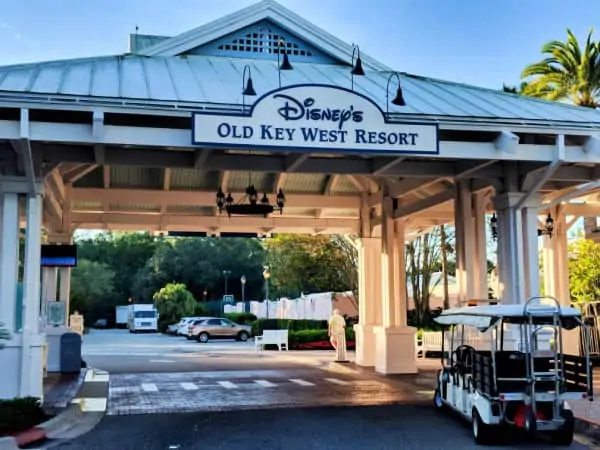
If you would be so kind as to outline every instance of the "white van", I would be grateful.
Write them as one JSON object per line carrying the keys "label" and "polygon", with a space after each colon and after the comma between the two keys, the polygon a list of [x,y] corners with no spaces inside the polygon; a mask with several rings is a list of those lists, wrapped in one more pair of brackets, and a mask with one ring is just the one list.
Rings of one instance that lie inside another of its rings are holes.
{"label": "white van", "polygon": [[157,309],[151,304],[137,304],[133,305],[130,305],[130,310],[128,318],[128,326],[130,333],[134,333],[146,331],[147,332],[158,332],[158,319],[159,315]]}

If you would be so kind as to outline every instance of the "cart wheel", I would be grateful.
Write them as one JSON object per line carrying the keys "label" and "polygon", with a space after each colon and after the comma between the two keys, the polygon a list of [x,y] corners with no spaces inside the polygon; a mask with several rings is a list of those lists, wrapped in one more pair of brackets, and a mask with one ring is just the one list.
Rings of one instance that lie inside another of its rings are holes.
{"label": "cart wheel", "polygon": [[561,410],[561,416],[565,419],[565,423],[558,429],[551,432],[551,441],[554,445],[561,446],[570,446],[573,440],[574,434],[575,422],[572,410]]}
{"label": "cart wheel", "polygon": [[439,387],[435,390],[433,398],[434,406],[435,406],[437,410],[443,410],[445,406],[443,402],[443,400]]}
{"label": "cart wheel", "polygon": [[529,436],[534,437],[537,432],[537,420],[532,408],[528,407],[525,412],[524,419],[524,429]]}
{"label": "cart wheel", "polygon": [[493,426],[488,425],[483,422],[477,410],[473,407],[472,416],[472,430],[475,443],[479,445],[487,445],[492,444],[495,436],[495,431]]}

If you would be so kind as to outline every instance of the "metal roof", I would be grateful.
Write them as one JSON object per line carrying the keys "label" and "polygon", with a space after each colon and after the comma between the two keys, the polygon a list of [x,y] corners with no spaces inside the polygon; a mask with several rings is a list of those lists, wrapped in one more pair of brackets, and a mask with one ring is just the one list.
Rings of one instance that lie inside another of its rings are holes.
{"label": "metal roof", "polygon": [[[260,95],[278,87],[277,61],[202,56],[148,57],[122,55],[109,57],[91,58],[0,67],[0,94],[4,92],[154,101],[173,103],[190,109],[207,104],[242,104],[242,74],[245,64],[250,65],[255,88]],[[401,73],[402,86],[407,107],[390,106],[390,111],[399,115],[442,116],[470,118],[484,118],[591,123],[600,123],[600,111],[592,109],[524,97],[499,91]],[[282,84],[322,83],[350,87],[350,74],[347,66],[299,63],[292,60],[294,70],[282,72]],[[370,71],[363,77],[355,77],[355,90],[374,100],[382,109],[386,111],[386,85],[390,73]],[[248,97],[246,103],[250,104],[258,97]]]}

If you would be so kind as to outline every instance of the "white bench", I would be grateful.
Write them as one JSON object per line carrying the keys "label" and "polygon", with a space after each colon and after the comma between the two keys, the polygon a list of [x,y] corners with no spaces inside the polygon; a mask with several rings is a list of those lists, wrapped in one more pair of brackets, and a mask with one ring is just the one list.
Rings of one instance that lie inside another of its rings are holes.
{"label": "white bench", "polygon": [[289,330],[263,330],[262,336],[255,336],[255,351],[263,350],[265,345],[277,345],[280,352],[284,346],[286,351],[288,348],[288,340]]}
{"label": "white bench", "polygon": [[442,352],[442,339],[443,335],[442,332],[422,332],[422,338],[417,340],[415,348],[416,350],[416,357],[425,358],[428,351],[438,352]]}

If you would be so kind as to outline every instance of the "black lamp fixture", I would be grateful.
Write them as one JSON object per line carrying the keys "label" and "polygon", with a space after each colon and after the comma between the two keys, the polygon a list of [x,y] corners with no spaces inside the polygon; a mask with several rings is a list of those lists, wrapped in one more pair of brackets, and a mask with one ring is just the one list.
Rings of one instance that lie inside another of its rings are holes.
{"label": "black lamp fixture", "polygon": [[543,229],[538,229],[538,236],[546,236],[550,238],[552,237],[554,229],[554,220],[551,215],[552,214],[548,213]]}
{"label": "black lamp fixture", "polygon": [[389,77],[387,82],[386,93],[386,111],[389,115],[389,89],[390,81],[395,77],[397,78],[398,84],[397,90],[395,98],[390,102],[393,104],[399,106],[405,106],[406,104],[404,99],[402,90],[400,77],[398,73],[394,71]]}
{"label": "black lamp fixture", "polygon": [[495,213],[494,212],[490,220],[490,226],[493,240],[497,240],[498,236],[498,226],[497,224],[498,220]]}
{"label": "black lamp fixture", "polygon": [[[291,64],[289,60],[286,43],[284,39],[281,39],[278,41],[277,52],[278,68],[279,86],[281,89],[281,71],[286,71],[293,70],[293,66]],[[283,51],[283,62],[280,62],[280,56]]]}
{"label": "black lamp fixture", "polygon": [[[251,75],[251,69],[249,65],[245,65],[243,72],[242,83],[243,106],[245,107],[245,96],[257,96],[256,92],[254,89],[252,80]],[[248,78],[246,82],[246,73],[248,73]]]}
{"label": "black lamp fixture", "polygon": [[[354,45],[353,48],[352,58],[351,65],[353,66],[351,71],[352,85],[352,90],[354,90],[354,76],[364,76],[365,74],[364,70],[362,66],[362,61],[360,55],[360,50],[358,45]],[[356,62],[354,61],[355,53],[357,56]]]}
{"label": "black lamp fixture", "polygon": [[282,189],[279,189],[276,198],[276,205],[271,205],[266,192],[263,195],[259,203],[258,198],[258,193],[253,184],[250,184],[246,189],[244,197],[239,202],[235,203],[231,193],[225,195],[220,186],[216,195],[216,203],[219,213],[225,211],[230,218],[233,215],[258,216],[262,216],[266,217],[277,209],[282,215],[286,200]]}

